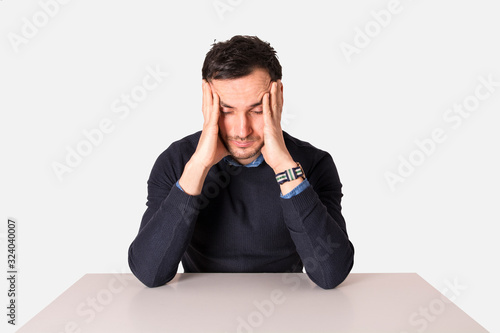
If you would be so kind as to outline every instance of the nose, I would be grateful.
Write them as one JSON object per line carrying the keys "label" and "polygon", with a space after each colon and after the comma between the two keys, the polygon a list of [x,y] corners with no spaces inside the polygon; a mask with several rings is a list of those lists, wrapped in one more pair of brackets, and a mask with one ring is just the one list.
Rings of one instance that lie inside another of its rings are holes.
{"label": "nose", "polygon": [[238,116],[235,126],[235,132],[237,136],[241,139],[243,139],[250,135],[252,131],[251,123],[244,112]]}

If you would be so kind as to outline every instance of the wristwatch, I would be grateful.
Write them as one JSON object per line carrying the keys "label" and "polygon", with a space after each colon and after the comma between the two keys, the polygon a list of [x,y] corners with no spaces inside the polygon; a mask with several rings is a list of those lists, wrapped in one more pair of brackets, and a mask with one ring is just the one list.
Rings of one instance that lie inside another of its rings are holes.
{"label": "wristwatch", "polygon": [[291,181],[296,179],[301,178],[305,179],[305,173],[299,162],[295,162],[297,163],[297,167],[285,170],[286,171],[276,174],[276,179],[277,181],[280,185],[288,181]]}

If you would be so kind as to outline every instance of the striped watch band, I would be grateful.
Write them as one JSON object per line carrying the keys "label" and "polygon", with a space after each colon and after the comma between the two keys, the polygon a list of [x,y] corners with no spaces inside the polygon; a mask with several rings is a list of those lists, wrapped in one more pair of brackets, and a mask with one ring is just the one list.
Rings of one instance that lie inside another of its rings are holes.
{"label": "striped watch band", "polygon": [[305,175],[301,166],[297,161],[297,167],[285,170],[286,171],[276,174],[276,179],[277,181],[280,185],[288,181],[291,181],[296,179],[301,178],[305,179]]}

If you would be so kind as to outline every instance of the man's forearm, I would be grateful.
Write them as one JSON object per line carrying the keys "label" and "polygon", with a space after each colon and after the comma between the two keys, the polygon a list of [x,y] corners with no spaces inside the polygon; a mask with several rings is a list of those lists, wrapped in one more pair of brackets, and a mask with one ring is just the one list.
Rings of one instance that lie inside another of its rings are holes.
{"label": "man's forearm", "polygon": [[179,184],[184,192],[188,194],[193,196],[201,194],[202,188],[205,180],[208,173],[209,169],[202,166],[196,159],[193,154],[193,157],[187,162],[183,172],[179,180]]}
{"label": "man's forearm", "polygon": [[161,285],[169,281],[176,273],[178,266],[191,238],[199,211],[196,196],[189,195],[196,192],[196,186],[190,187],[191,183],[203,183],[206,174],[190,162],[185,165],[183,175],[187,181],[184,185],[187,189],[186,193],[175,185],[175,173],[165,166],[174,165],[171,161],[178,152],[168,152],[168,154],[162,154],[156,161],[148,181],[148,207],[143,216],[139,232],[129,248],[129,264],[132,271],[146,286],[153,287]]}
{"label": "man's forearm", "polygon": [[316,284],[325,289],[333,288],[342,282],[351,270],[353,262],[354,249],[345,231],[331,215],[318,197],[312,187],[308,187],[300,194],[292,198],[281,200],[283,206],[285,222],[290,230],[292,238],[309,276]]}
{"label": "man's forearm", "polygon": [[198,211],[195,199],[174,186],[167,197],[163,200],[159,206],[155,204],[146,211],[140,231],[129,248],[129,264],[132,271],[137,278],[149,287],[155,287],[166,283],[175,275],[179,263],[187,247],[193,233]]}

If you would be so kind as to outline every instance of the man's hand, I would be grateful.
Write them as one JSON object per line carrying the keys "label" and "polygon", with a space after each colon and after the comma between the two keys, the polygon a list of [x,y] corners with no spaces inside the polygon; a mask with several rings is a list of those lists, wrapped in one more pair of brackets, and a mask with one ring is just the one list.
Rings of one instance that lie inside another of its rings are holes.
{"label": "man's hand", "polygon": [[280,79],[276,82],[272,82],[270,93],[266,93],[263,97],[264,135],[264,145],[261,151],[267,164],[277,173],[296,166],[286,147],[280,122],[281,122],[282,108],[282,84]]}
{"label": "man's hand", "polygon": [[[282,84],[280,79],[276,82],[272,82],[270,94],[266,93],[263,98],[264,134],[264,145],[261,150],[267,164],[273,169],[275,174],[282,172],[288,169],[296,167],[296,164],[287,149],[285,143],[281,127],[282,103]],[[301,177],[292,181],[286,182],[280,186],[281,193],[284,195],[288,193],[304,180]]]}
{"label": "man's hand", "polygon": [[195,152],[186,164],[183,174],[179,180],[179,184],[184,191],[190,195],[198,195],[200,194],[207,174],[210,168],[221,160],[225,156],[230,154],[218,136],[219,130],[218,121],[220,112],[219,97],[213,90],[208,82],[203,80],[202,86],[203,90],[203,103],[202,110],[204,118],[204,122],[202,132]]}
{"label": "man's hand", "polygon": [[196,150],[192,158],[193,158],[205,168],[210,168],[224,157],[230,154],[229,153],[218,136],[219,130],[218,121],[220,113],[219,97],[217,93],[213,91],[210,85],[207,81],[203,80],[202,86],[203,90],[203,103],[202,110],[204,118],[203,130]]}

